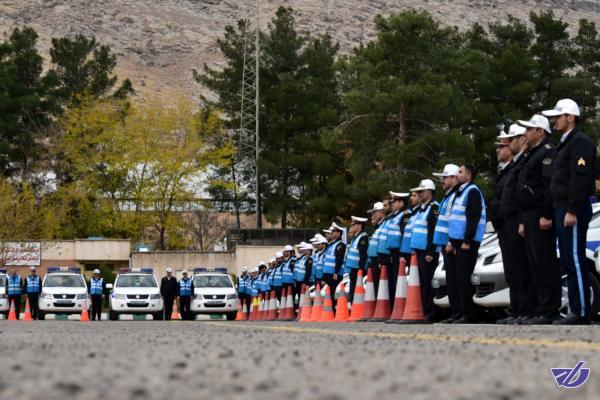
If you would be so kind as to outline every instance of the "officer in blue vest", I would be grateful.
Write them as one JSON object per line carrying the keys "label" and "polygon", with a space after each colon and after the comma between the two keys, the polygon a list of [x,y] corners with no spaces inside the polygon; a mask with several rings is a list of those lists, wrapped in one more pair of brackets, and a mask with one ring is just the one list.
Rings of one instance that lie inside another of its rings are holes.
{"label": "officer in blue vest", "polygon": [[379,256],[378,252],[381,230],[383,226],[383,222],[385,218],[384,202],[375,202],[371,210],[367,210],[367,213],[371,214],[371,223],[375,229],[369,239],[369,244],[367,250],[367,258],[368,256],[367,267],[371,271],[375,293],[377,293],[378,289],[380,273],[379,260]]}
{"label": "officer in blue vest", "polygon": [[313,276],[314,284],[320,284],[322,287],[323,269],[324,256],[327,246],[328,242],[326,238],[320,234],[315,235],[316,240],[314,243],[316,250],[313,256]]}
{"label": "officer in blue vest", "polygon": [[194,288],[193,281],[188,275],[188,271],[184,269],[182,272],[182,277],[178,283],[178,291],[180,306],[180,312],[182,320],[193,320],[193,316],[190,309],[191,299],[194,293]]}
{"label": "officer in blue vest", "polygon": [[31,265],[30,270],[30,275],[27,276],[24,282],[24,290],[29,300],[30,308],[32,319],[36,320],[38,319],[39,303],[39,296],[41,292],[42,282],[40,276],[36,272],[36,267]]}
{"label": "officer in blue vest", "polygon": [[446,248],[446,252],[454,252],[456,256],[456,276],[462,317],[452,322],[458,324],[476,322],[475,308],[472,298],[474,294],[474,288],[471,282],[471,278],[477,259],[479,247],[485,233],[486,217],[486,209],[481,190],[473,183],[477,171],[473,165],[462,165],[459,170],[458,180],[460,185],[453,200],[449,220],[449,242]]}
{"label": "officer in blue vest", "polygon": [[[295,292],[298,296],[298,300],[302,292],[302,285],[308,285],[311,279],[313,266],[313,262],[312,253],[314,248],[311,244],[307,243],[302,243],[302,245],[298,248],[300,257],[295,263],[294,271],[295,287]],[[297,310],[297,305],[295,302],[295,307]]]}
{"label": "officer in blue vest", "polygon": [[11,268],[8,277],[7,275],[6,291],[9,306],[9,308],[11,304],[14,304],[17,319],[21,318],[20,317],[21,301],[22,287],[23,283],[21,277],[17,273],[15,267]]}
{"label": "officer in blue vest", "polygon": [[350,284],[349,291],[349,297],[348,301],[352,303],[359,269],[365,272],[366,270],[368,255],[369,237],[365,229],[365,225],[368,220],[367,218],[351,216],[351,225],[348,231],[348,236],[351,241],[348,248],[345,260],[345,269],[349,271]]}
{"label": "officer in blue vest", "polygon": [[331,241],[325,251],[323,267],[323,281],[329,286],[332,303],[335,309],[336,302],[335,293],[338,285],[342,278],[341,272],[344,264],[346,249],[346,245],[341,240],[343,231],[342,227],[333,222],[330,228],[331,232]]}
{"label": "officer in blue vest", "polygon": [[102,303],[106,287],[103,278],[100,277],[100,269],[94,269],[92,277],[89,282],[88,286],[89,288],[89,292],[92,304],[91,305],[91,314],[90,316],[91,320],[101,320],[102,307]]}
{"label": "officer in blue vest", "polygon": [[267,276],[267,266],[264,264],[260,265],[259,266],[259,273],[257,277],[257,285],[259,293],[264,295],[266,291],[265,289],[267,284],[266,280]]}
{"label": "officer in blue vest", "polygon": [[416,216],[416,212],[420,205],[420,198],[418,192],[411,192],[409,197],[410,207],[410,215],[407,215],[403,220],[401,226],[401,235],[402,239],[401,246],[400,250],[402,254],[406,256],[407,263],[410,263],[411,256],[413,251],[411,247],[412,230]]}
{"label": "officer in blue vest", "polygon": [[290,245],[286,245],[283,250],[283,255],[284,261],[281,269],[282,277],[282,288],[286,288],[291,287],[295,292],[294,269],[295,263],[297,259],[295,252],[294,247]]}
{"label": "officer in blue vest", "polygon": [[415,217],[412,229],[411,244],[411,248],[417,255],[421,297],[423,309],[426,321],[432,324],[436,319],[436,309],[433,303],[434,293],[431,283],[436,268],[438,264],[439,258],[440,247],[433,243],[433,239],[436,225],[439,213],[439,203],[433,199],[435,191],[435,183],[430,179],[421,180],[419,187],[410,190],[419,194],[420,206],[415,211]]}
{"label": "officer in blue vest", "polygon": [[277,252],[275,259],[272,263],[274,269],[272,277],[272,287],[275,291],[277,299],[281,300],[282,289],[283,285],[283,277],[284,257],[283,252]]}
{"label": "officer in blue vest", "polygon": [[403,257],[409,262],[410,258],[410,254],[402,253],[400,251],[402,239],[402,227],[404,220],[410,218],[411,212],[407,208],[407,204],[410,193],[403,193],[390,191],[390,203],[391,213],[388,218],[386,247],[390,252],[390,264],[388,268],[388,287],[390,299],[394,299],[400,258]]}
{"label": "officer in blue vest", "polygon": [[246,267],[241,268],[241,273],[238,279],[237,288],[238,286],[238,298],[240,299],[240,303],[243,303],[244,308],[248,309],[251,292],[252,290],[250,286],[250,276]]}
{"label": "officer in blue vest", "polygon": [[564,325],[586,325],[591,322],[590,273],[586,267],[587,260],[586,255],[587,233],[592,214],[589,198],[596,193],[597,158],[596,153],[597,143],[580,129],[580,108],[572,99],[563,99],[558,102],[553,110],[545,110],[542,114],[552,119],[554,129],[562,135],[558,146],[551,183],[556,225],[556,232],[559,244],[563,271],[567,276],[570,315],[554,323]]}
{"label": "officer in blue vest", "polygon": [[443,199],[440,205],[440,210],[434,233],[433,243],[441,247],[446,278],[446,284],[450,309],[450,317],[440,322],[444,323],[451,323],[461,318],[461,311],[456,278],[456,257],[454,251],[447,252],[446,247],[449,242],[449,220],[454,196],[458,187],[458,182],[459,166],[452,164],[446,164],[442,173],[433,173],[433,175],[441,180],[442,187],[446,191]]}
{"label": "officer in blue vest", "polygon": [[388,283],[390,274],[389,270],[391,263],[391,251],[387,247],[387,242],[388,236],[389,226],[391,222],[391,214],[392,212],[389,198],[385,198],[382,202],[384,206],[383,212],[384,214],[384,218],[380,225],[379,230],[378,246],[377,250],[379,258],[379,262],[380,268],[385,265],[388,270]]}

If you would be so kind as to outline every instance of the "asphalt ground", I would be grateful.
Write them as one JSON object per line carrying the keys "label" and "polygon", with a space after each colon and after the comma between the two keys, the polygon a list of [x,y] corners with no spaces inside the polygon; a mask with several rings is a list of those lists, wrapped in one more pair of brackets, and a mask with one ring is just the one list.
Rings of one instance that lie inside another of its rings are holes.
{"label": "asphalt ground", "polygon": [[[600,325],[576,327],[469,325],[388,325],[381,323],[324,324],[275,322],[179,321],[128,321],[112,322],[46,321],[18,322],[0,321],[0,399],[262,399],[341,399],[532,399],[600,399]],[[574,389],[558,388],[550,371],[554,367],[573,367],[582,359],[591,370],[588,380],[582,387]]]}

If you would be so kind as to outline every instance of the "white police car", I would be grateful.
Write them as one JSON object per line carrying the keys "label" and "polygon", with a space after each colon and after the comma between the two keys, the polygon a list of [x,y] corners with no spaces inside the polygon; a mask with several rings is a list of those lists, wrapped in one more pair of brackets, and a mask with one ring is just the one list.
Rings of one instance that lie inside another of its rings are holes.
{"label": "white police car", "polygon": [[120,270],[113,285],[109,284],[106,285],[107,289],[111,290],[109,301],[109,320],[119,320],[119,314],[127,314],[142,315],[151,314],[154,320],[162,320],[164,305],[160,292],[160,288],[151,268],[125,268]]}
{"label": "white police car", "polygon": [[4,314],[6,320],[7,316],[8,318],[9,307],[7,295],[6,290],[7,290],[6,285],[6,270],[4,269],[0,269],[0,313]]}
{"label": "white police car", "polygon": [[42,291],[40,295],[38,304],[39,308],[38,317],[41,321],[45,319],[46,314],[64,315],[75,314],[80,314],[84,308],[90,308],[91,304],[88,294],[87,285],[80,268],[66,267],[49,267],[42,283]]}
{"label": "white police car", "polygon": [[225,314],[228,320],[235,320],[237,312],[237,292],[234,284],[231,278],[228,274],[226,268],[214,268],[212,271],[205,268],[195,268],[193,271],[193,276],[194,294],[192,298],[190,309],[195,319],[199,314],[214,315]]}

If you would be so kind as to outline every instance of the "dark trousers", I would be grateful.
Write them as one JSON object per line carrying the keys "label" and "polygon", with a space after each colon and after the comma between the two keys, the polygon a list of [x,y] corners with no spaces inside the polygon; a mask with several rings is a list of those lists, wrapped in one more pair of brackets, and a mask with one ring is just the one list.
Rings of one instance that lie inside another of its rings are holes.
{"label": "dark trousers", "polygon": [[556,252],[556,239],[554,226],[550,229],[544,231],[539,228],[539,220],[542,215],[542,210],[533,210],[522,212],[522,223],[524,224],[525,234],[524,238],[528,261],[531,274],[538,295],[537,302],[537,314],[549,317],[554,317],[558,315],[558,311],[561,305],[561,297],[562,293],[561,282],[561,274]]}
{"label": "dark trousers", "polygon": [[463,319],[464,318],[472,321],[476,319],[474,301],[473,303],[474,288],[471,282],[471,276],[475,267],[480,243],[476,242],[472,242],[469,250],[462,250],[461,247],[462,242],[453,242],[453,247],[455,248],[456,258],[456,279],[460,308]]}
{"label": "dark trousers", "polygon": [[350,287],[349,288],[349,292],[348,301],[353,304],[353,298],[356,286],[357,279],[358,273],[358,268],[351,268],[349,274],[349,283]]}
{"label": "dark trousers", "polygon": [[374,290],[374,295],[376,299],[379,285],[380,271],[380,267],[377,261],[373,261],[373,262],[369,264],[368,268],[370,268],[372,273],[373,282]]}
{"label": "dark trousers", "polygon": [[245,293],[238,293],[238,298],[240,299],[240,303],[242,306],[242,310],[246,310],[247,314],[249,312],[249,308],[251,299],[250,300],[250,295],[249,295]]}
{"label": "dark trousers", "polygon": [[331,299],[334,310],[336,306],[336,304],[335,292],[339,282],[339,276],[338,274],[338,279],[334,279],[333,274],[323,274],[323,281],[329,286],[330,294]]}
{"label": "dark trousers", "polygon": [[179,299],[180,309],[179,309],[182,321],[183,320],[192,320],[192,314],[190,308],[191,300],[191,296],[180,296]]}
{"label": "dark trousers", "polygon": [[9,309],[10,310],[11,303],[12,304],[14,304],[15,311],[17,320],[18,319],[20,319],[21,303],[21,295],[8,295]]}
{"label": "dark trousers", "polygon": [[509,286],[511,301],[511,315],[516,316],[531,316],[535,315],[537,308],[537,295],[531,274],[531,270],[528,264],[528,259],[524,239],[518,233],[519,220],[517,214],[506,219],[504,226],[498,232],[506,281]]}
{"label": "dark trousers", "polygon": [[425,260],[426,255],[426,251],[417,251],[418,268],[421,296],[424,314],[427,319],[433,319],[436,313],[436,309],[433,302],[434,296],[434,291],[431,283],[439,261],[439,253],[434,254],[432,261],[429,262]]}
{"label": "dark trousers", "polygon": [[39,299],[39,293],[34,293],[32,294],[27,294],[29,301],[30,308],[32,319],[36,320],[38,319],[39,303],[38,305]]}
{"label": "dark trousers", "polygon": [[566,274],[570,310],[574,314],[581,317],[590,317],[590,281],[588,263],[586,256],[586,252],[587,232],[592,213],[591,205],[586,202],[584,206],[577,214],[577,223],[574,227],[565,228],[563,223],[566,212],[566,208],[560,208],[555,210],[555,222],[560,252],[561,262],[563,269],[563,273]]}
{"label": "dark trousers", "polygon": [[164,299],[164,308],[165,320],[171,320],[171,317],[173,310],[174,297],[170,296],[165,296]]}
{"label": "dark trousers", "polygon": [[462,315],[456,273],[456,256],[454,252],[450,253],[443,252],[444,268],[445,272],[447,292],[451,315],[451,319],[459,319]]}
{"label": "dark trousers", "polygon": [[90,315],[91,320],[96,320],[96,318],[99,322],[101,319],[102,305],[102,295],[91,295],[91,317]]}
{"label": "dark trousers", "polygon": [[390,300],[393,304],[395,296],[395,292],[397,283],[397,277],[399,269],[399,265],[401,254],[399,249],[392,249],[390,256],[390,262],[388,266],[388,286],[389,290]]}

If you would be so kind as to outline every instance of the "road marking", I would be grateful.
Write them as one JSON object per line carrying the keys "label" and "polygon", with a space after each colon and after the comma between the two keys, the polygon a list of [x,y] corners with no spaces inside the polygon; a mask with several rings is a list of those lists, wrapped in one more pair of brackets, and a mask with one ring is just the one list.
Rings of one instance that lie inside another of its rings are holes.
{"label": "road marking", "polygon": [[312,328],[304,328],[288,326],[271,326],[251,324],[231,324],[211,322],[204,323],[215,327],[227,328],[250,329],[260,329],[279,332],[309,333],[329,335],[334,335],[360,337],[368,337],[437,342],[455,342],[496,346],[506,345],[511,346],[530,347],[556,349],[562,349],[576,351],[595,351],[600,352],[600,343],[596,343],[579,340],[528,339],[526,338],[500,338],[492,337],[460,336],[444,334],[381,332],[347,331],[343,330]]}

